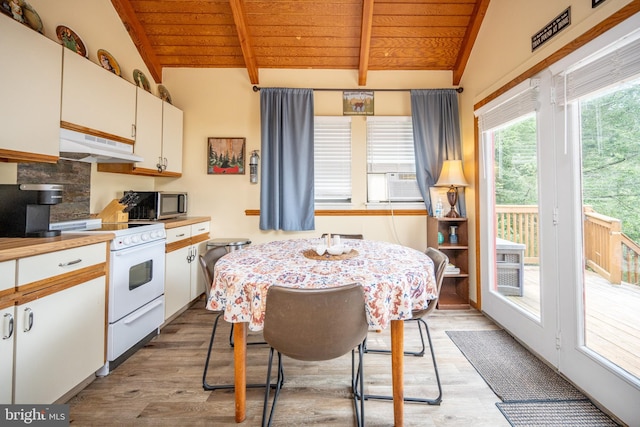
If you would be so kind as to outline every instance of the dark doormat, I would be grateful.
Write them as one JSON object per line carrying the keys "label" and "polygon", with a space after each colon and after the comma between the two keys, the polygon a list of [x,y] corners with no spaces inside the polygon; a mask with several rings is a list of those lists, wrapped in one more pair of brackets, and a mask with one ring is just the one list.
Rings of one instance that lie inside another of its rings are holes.
{"label": "dark doormat", "polygon": [[[526,349],[504,330],[491,330],[487,331],[446,331],[447,334],[478,372],[489,386],[503,402],[496,404],[513,426],[551,426],[555,425],[606,426],[617,426],[615,422],[591,403],[583,394],[551,368]],[[590,423],[596,414],[607,422]],[[572,418],[567,417],[567,411],[572,413],[577,424],[570,424]],[[556,417],[556,412],[563,422],[558,424],[553,421]],[[528,414],[532,414],[533,424]]]}
{"label": "dark doormat", "polygon": [[552,426],[565,427],[585,427],[589,426],[598,427],[614,427],[619,426],[612,419],[597,408],[588,399],[583,400],[565,401],[534,401],[512,402],[499,402],[495,404],[500,410],[512,426],[517,427],[523,426],[524,427]]}

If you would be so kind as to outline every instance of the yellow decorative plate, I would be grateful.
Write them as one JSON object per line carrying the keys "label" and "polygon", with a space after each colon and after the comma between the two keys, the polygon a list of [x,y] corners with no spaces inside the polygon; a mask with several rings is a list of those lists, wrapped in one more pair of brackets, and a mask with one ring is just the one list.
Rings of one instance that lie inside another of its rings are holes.
{"label": "yellow decorative plate", "polygon": [[110,53],[103,49],[99,49],[97,52],[97,57],[100,65],[107,70],[119,76],[121,75],[121,71],[119,65],[115,59]]}

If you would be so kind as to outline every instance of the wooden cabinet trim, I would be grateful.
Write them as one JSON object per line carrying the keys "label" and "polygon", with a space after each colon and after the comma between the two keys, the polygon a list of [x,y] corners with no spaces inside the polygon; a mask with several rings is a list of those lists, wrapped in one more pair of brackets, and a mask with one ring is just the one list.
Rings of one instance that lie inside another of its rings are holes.
{"label": "wooden cabinet trim", "polygon": [[18,305],[44,297],[89,281],[105,275],[105,282],[108,267],[106,262],[87,267],[82,269],[42,280],[18,287],[16,299]]}
{"label": "wooden cabinet trim", "polygon": [[64,121],[60,121],[60,127],[66,129],[82,133],[104,138],[123,143],[131,145],[134,145],[134,140],[125,138],[115,135],[75,124],[68,122]]}

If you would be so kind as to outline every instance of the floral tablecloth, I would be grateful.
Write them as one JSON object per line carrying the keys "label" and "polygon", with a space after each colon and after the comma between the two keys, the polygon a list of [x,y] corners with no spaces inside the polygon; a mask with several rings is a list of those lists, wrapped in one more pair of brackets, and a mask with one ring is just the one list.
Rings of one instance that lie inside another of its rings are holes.
{"label": "floral tablecloth", "polygon": [[224,310],[224,319],[230,322],[249,322],[249,330],[258,331],[263,329],[266,294],[269,287],[275,285],[299,288],[317,288],[334,287],[356,282],[363,286],[365,296],[368,322],[372,328],[385,329],[391,320],[410,319],[412,310],[425,308],[436,295],[436,286],[432,261],[427,255],[414,249],[386,242],[363,240],[343,239],[343,243],[358,251],[358,256],[342,260],[318,260],[305,257],[303,252],[322,243],[319,238],[275,241],[263,244],[251,245],[223,256],[215,265],[213,282],[207,308],[214,311]]}

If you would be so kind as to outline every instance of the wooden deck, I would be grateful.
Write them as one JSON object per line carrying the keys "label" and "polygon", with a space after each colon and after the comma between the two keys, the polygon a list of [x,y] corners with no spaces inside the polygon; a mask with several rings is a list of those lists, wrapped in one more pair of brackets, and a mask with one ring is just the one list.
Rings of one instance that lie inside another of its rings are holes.
{"label": "wooden deck", "polygon": [[[609,360],[636,377],[640,378],[640,286],[623,283],[615,286],[594,272],[587,270],[585,274],[586,285],[585,300],[586,308],[585,327],[586,331],[585,336],[587,347]],[[518,305],[539,318],[540,311],[539,266],[525,266],[524,277],[524,297],[512,296],[506,297]]]}

